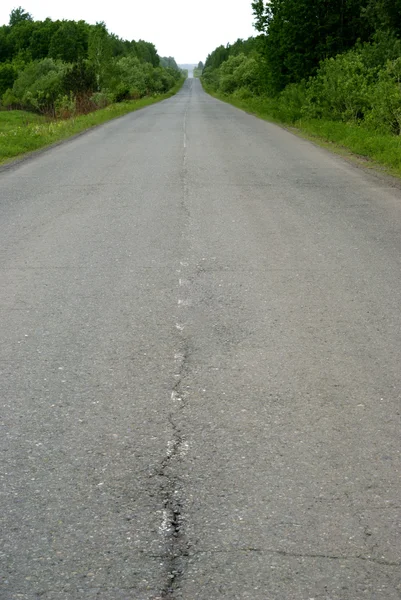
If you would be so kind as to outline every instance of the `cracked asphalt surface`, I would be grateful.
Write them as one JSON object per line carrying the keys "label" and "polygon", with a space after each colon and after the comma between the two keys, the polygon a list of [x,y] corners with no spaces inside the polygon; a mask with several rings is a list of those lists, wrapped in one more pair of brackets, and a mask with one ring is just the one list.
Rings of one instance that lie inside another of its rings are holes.
{"label": "cracked asphalt surface", "polygon": [[393,600],[401,598],[400,382],[401,378],[401,192],[391,180],[370,174],[287,132],[207,96],[197,80],[188,80],[178,96],[95,129],[80,137],[0,172],[1,443],[1,600],[215,600]]}

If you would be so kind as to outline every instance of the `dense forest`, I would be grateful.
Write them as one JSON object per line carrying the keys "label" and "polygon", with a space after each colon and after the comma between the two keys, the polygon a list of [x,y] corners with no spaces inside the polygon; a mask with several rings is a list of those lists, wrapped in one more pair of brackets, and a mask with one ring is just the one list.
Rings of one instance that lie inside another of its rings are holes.
{"label": "dense forest", "polygon": [[216,48],[207,58],[203,74],[205,89],[241,100],[264,99],[273,117],[285,122],[293,123],[303,119],[317,119],[359,124],[374,130],[400,135],[401,129],[401,0],[271,0],[267,2],[256,0],[252,5],[258,35],[247,40],[238,40],[233,44]]}
{"label": "dense forest", "polygon": [[141,40],[123,40],[108,31],[104,22],[91,25],[83,21],[53,21],[49,18],[44,21],[35,21],[31,15],[20,7],[11,12],[9,24],[0,27],[0,103],[3,108],[19,108],[53,116],[70,116],[74,114],[86,113],[114,102],[165,93],[175,86],[183,75],[173,57],[159,57],[156,48],[152,43]]}

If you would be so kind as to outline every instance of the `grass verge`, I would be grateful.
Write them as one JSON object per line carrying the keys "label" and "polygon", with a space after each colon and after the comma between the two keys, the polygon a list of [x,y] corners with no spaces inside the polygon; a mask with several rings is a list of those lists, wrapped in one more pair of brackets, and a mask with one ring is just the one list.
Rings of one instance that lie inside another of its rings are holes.
{"label": "grass verge", "polygon": [[401,177],[401,136],[397,136],[372,130],[362,125],[320,119],[291,121],[285,119],[273,99],[257,97],[241,99],[234,96],[217,93],[204,86],[205,91],[214,97],[235,106],[260,118],[286,126],[296,133],[337,153],[350,158],[356,162],[367,167],[376,168],[394,176]]}
{"label": "grass verge", "polygon": [[171,97],[180,90],[185,80],[181,79],[169,92],[162,95],[118,103],[88,114],[79,116],[64,120],[49,120],[44,117],[23,111],[0,111],[0,165],[13,159],[18,158],[28,153],[45,147],[113,119]]}

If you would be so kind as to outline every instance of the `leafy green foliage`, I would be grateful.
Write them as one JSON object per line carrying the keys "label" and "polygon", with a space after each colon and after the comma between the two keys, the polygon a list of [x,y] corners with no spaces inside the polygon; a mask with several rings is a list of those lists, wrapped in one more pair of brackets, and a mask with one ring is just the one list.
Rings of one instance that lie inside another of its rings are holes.
{"label": "leafy green foliage", "polygon": [[[54,36],[58,37],[58,31],[60,28],[60,22],[54,22],[47,18],[44,22],[34,22],[34,27],[30,38],[28,42],[29,45],[27,49],[34,60],[41,59],[51,56],[58,58],[63,58],[57,48],[57,44],[52,42]],[[52,47],[51,51],[50,48],[52,43]]]}
{"label": "leafy green foliage", "polygon": [[250,38],[246,40],[239,39],[233,44],[218,47],[207,57],[202,74],[203,81],[210,87],[217,90],[221,84],[223,90],[228,93],[236,91],[240,88],[245,87],[249,90],[253,91],[262,89],[263,84],[262,61],[258,49],[258,42],[257,38]]}
{"label": "leafy green foliage", "polygon": [[172,57],[160,57],[160,66],[164,67],[165,68],[171,68],[175,70],[180,71],[180,69],[177,64],[174,58]]}
{"label": "leafy green foliage", "polygon": [[[51,37],[48,52],[49,57],[67,62],[72,63],[82,60],[88,55],[88,28],[85,22],[63,21]],[[91,33],[95,29],[91,27]]]}
{"label": "leafy green foliage", "polygon": [[253,0],[252,5],[258,36],[216,48],[207,58],[201,79],[207,91],[238,106],[270,120],[293,125],[314,136],[349,148],[354,152],[370,157],[401,172],[401,0]]}
{"label": "leafy green foliage", "polygon": [[353,47],[358,40],[367,41],[372,31],[367,20],[362,16],[362,9],[368,0],[270,0],[267,4],[260,0],[252,3],[257,28],[263,35],[262,47],[270,77],[271,90],[276,92],[284,88],[288,83],[297,82],[316,73],[320,62],[326,58],[334,56]]}
{"label": "leafy green foliage", "polygon": [[94,68],[86,61],[80,61],[73,64],[65,71],[62,82],[63,90],[65,94],[71,93],[77,96],[94,92],[96,88],[96,77]]}
{"label": "leafy green foliage", "polygon": [[368,23],[371,29],[375,31],[379,30],[382,31],[393,32],[397,37],[401,37],[401,0],[368,0],[368,2],[364,4],[362,11],[362,16]]}
{"label": "leafy green foliage", "polygon": [[144,63],[134,56],[129,56],[120,58],[115,64],[115,72],[114,70],[115,81],[121,82],[116,86],[112,86],[116,94],[115,98],[116,102],[121,95],[123,90],[126,90],[125,97],[138,98],[157,93],[164,93],[174,86],[181,77],[181,72],[173,68],[152,67],[151,63]]}
{"label": "leafy green foliage", "polygon": [[53,115],[66,116],[77,113],[85,113],[114,101],[121,102],[130,98],[141,98],[147,95],[163,94],[174,87],[183,75],[172,56],[161,60],[153,43],[142,40],[123,40],[108,31],[104,22],[91,25],[83,21],[59,20],[34,21],[31,15],[20,7],[12,11],[9,25],[0,27],[0,98],[3,106],[23,108]]}
{"label": "leafy green foliage", "polygon": [[12,94],[9,98],[8,102],[21,106],[43,113],[55,114],[55,103],[57,99],[61,94],[63,89],[63,79],[66,69],[66,65],[49,58],[41,61],[32,62],[27,68],[20,72],[12,88]]}
{"label": "leafy green foliage", "polygon": [[315,78],[311,79],[308,86],[307,103],[304,109],[306,115],[313,118],[322,117],[348,121],[353,120],[363,119],[369,109],[369,92],[370,72],[365,65],[359,52],[351,51],[345,54],[323,61]]}
{"label": "leafy green foliage", "polygon": [[33,20],[32,16],[28,13],[21,7],[12,10],[10,15],[9,24],[11,27],[19,24],[22,22],[28,21],[32,22]]}
{"label": "leafy green foliage", "polygon": [[239,54],[232,54],[227,60],[222,63],[218,69],[213,69],[209,66],[205,67],[202,77],[206,84],[227,94],[236,92],[240,89],[247,90],[251,93],[261,93],[263,89],[263,78],[261,62],[256,54],[245,55],[243,52]]}
{"label": "leafy green foliage", "polygon": [[12,88],[12,87],[17,76],[17,72],[13,65],[9,64],[0,64],[0,97],[5,93],[7,89]]}
{"label": "leafy green foliage", "polygon": [[94,68],[98,92],[101,88],[104,85],[110,70],[112,54],[112,48],[110,39],[108,35],[107,29],[104,23],[97,23],[91,30],[89,34],[88,45],[88,59],[93,68]]}
{"label": "leafy green foliage", "polygon": [[373,87],[370,93],[370,109],[366,117],[367,124],[381,131],[387,131],[398,136],[401,134],[401,57],[393,61],[388,63],[385,69],[380,71],[378,81]]}
{"label": "leafy green foliage", "polygon": [[159,66],[160,60],[155,47],[152,43],[146,42],[140,39],[136,44],[136,52],[138,57],[141,61],[146,62],[150,64],[155,67]]}
{"label": "leafy green foliage", "polygon": [[202,78],[207,89],[234,100],[250,102],[251,98],[259,98],[273,118],[288,123],[296,123],[301,119],[310,121],[318,119],[357,124],[370,129],[401,135],[401,0],[258,0],[252,2],[256,27],[261,35],[255,38],[216,48],[207,58]]}

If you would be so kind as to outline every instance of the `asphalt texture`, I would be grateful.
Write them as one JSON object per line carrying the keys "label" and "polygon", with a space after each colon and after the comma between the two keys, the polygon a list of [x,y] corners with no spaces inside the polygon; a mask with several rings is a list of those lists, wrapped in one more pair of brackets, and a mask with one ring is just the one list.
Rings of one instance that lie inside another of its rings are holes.
{"label": "asphalt texture", "polygon": [[400,598],[401,534],[400,423],[401,334],[401,192],[389,179],[372,175],[274,125],[262,121],[204,94],[198,80],[188,80],[178,96],[110,123],[0,173],[1,440],[1,600],[243,600],[394,600]]}

